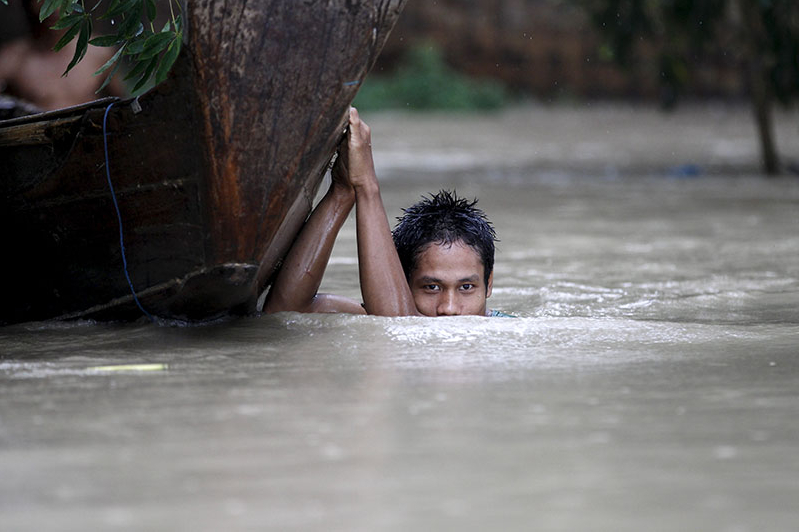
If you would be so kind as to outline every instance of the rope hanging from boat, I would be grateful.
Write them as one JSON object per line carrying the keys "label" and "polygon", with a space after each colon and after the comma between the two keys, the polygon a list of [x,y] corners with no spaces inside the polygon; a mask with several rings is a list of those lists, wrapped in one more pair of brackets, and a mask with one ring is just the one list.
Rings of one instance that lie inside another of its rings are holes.
{"label": "rope hanging from boat", "polygon": [[123,233],[123,226],[121,214],[111,179],[108,150],[107,133],[107,119],[110,109],[117,102],[113,102],[106,108],[103,120],[103,137],[106,175],[108,184],[115,209],[117,214],[119,230],[119,238],[125,278],[126,278],[135,302],[144,315],[148,317],[154,324],[158,322],[143,306],[139,300],[130,277],[127,264]]}

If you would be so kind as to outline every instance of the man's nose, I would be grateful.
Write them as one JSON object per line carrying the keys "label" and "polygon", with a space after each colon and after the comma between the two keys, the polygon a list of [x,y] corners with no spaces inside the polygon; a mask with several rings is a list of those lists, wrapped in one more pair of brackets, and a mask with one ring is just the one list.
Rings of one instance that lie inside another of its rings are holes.
{"label": "man's nose", "polygon": [[442,294],[437,307],[437,315],[441,316],[456,315],[460,315],[460,309],[458,303],[457,295],[453,292],[447,291]]}

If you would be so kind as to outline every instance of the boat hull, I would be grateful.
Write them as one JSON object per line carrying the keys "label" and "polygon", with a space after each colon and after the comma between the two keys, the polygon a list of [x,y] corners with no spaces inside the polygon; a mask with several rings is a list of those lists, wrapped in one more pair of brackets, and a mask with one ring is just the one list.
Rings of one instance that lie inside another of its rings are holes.
{"label": "boat hull", "polygon": [[[109,102],[0,124],[1,225],[5,234],[2,274],[12,287],[0,310],[0,321],[7,323],[54,318],[135,319],[141,316],[125,277],[119,227],[120,219],[130,280],[145,310],[163,319],[196,321],[256,312],[259,299],[310,210],[322,176],[342,136],[350,104],[400,12],[404,0],[297,2],[290,0],[246,2],[222,9],[220,1],[200,0],[189,4],[190,40],[167,81],[136,100],[115,102],[109,112],[105,136],[102,123]],[[106,174],[104,138],[108,144],[110,176],[121,213],[118,220]]]}

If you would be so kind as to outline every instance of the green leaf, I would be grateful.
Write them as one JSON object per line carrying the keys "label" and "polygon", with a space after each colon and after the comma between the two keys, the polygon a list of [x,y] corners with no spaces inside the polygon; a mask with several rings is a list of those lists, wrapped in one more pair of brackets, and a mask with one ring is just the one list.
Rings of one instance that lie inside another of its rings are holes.
{"label": "green leaf", "polygon": [[157,13],[156,0],[146,0],[146,12],[148,20],[153,21],[156,17]]}
{"label": "green leaf", "polygon": [[101,68],[97,70],[94,74],[96,76],[102,73],[112,66],[120,57],[126,45],[122,45],[117,51]]}
{"label": "green leaf", "polygon": [[166,78],[177,58],[181,49],[181,36],[179,33],[172,42],[164,55],[161,63],[158,68],[156,75],[156,84],[162,83]]}
{"label": "green leaf", "polygon": [[120,4],[120,0],[111,0],[111,2],[107,9],[105,14],[99,18],[104,19],[110,18],[107,13],[114,9]]}
{"label": "green leaf", "polygon": [[61,17],[51,28],[55,30],[68,28],[82,21],[85,15],[79,14],[74,13],[69,15]]}
{"label": "green leaf", "polygon": [[149,65],[151,63],[148,61],[139,61],[123,79],[122,77],[122,81],[126,81],[130,79],[136,78],[142,75]]}
{"label": "green leaf", "polygon": [[95,95],[99,93],[109,84],[111,80],[114,76],[121,65],[121,62],[117,62],[115,66],[111,72],[106,78],[99,88],[95,91]]}
{"label": "green leaf", "polygon": [[59,0],[44,0],[44,1],[40,9],[39,16],[40,22],[44,21],[47,18],[55,12],[58,7]]}
{"label": "green leaf", "polygon": [[141,0],[137,0],[138,3],[133,6],[125,15],[125,19],[120,26],[118,30],[118,34],[128,38],[132,37],[144,30],[141,23],[142,9],[143,8]]}
{"label": "green leaf", "polygon": [[61,0],[60,9],[60,13],[62,17],[71,13],[73,9],[72,9],[75,3],[75,0]]}
{"label": "green leaf", "polygon": [[[129,14],[136,4],[139,4],[138,8],[141,8],[141,4],[143,0],[122,0],[113,2],[107,11],[101,18],[107,19],[112,18],[121,14]],[[138,13],[141,13],[140,9]]]}
{"label": "green leaf", "polygon": [[7,0],[0,0],[0,2],[1,2],[6,5],[8,5],[8,4]]}
{"label": "green leaf", "polygon": [[115,35],[104,35],[90,40],[89,43],[94,46],[101,47],[108,47],[113,46],[117,44],[123,40],[119,36]]}
{"label": "green leaf", "polygon": [[145,41],[143,49],[140,55],[137,59],[140,60],[146,60],[162,52],[175,37],[173,33],[159,33],[151,36]]}
{"label": "green leaf", "polygon": [[149,61],[139,61],[123,79],[123,81],[127,81],[127,80],[135,78],[141,75],[145,71],[149,64]]}
{"label": "green leaf", "polygon": [[137,26],[135,28],[132,34],[127,37],[128,39],[132,39],[139,36],[143,34],[145,30],[143,23],[139,22]]}
{"label": "green leaf", "polygon": [[128,45],[126,50],[125,55],[134,55],[138,54],[142,52],[144,48],[144,44],[147,38],[149,38],[149,34],[145,33],[128,41]]}
{"label": "green leaf", "polygon": [[74,25],[68,30],[56,44],[53,49],[54,51],[58,51],[71,41],[78,33],[81,29],[81,25]]}
{"label": "green leaf", "polygon": [[92,23],[90,18],[87,18],[81,25],[80,30],[80,34],[77,41],[75,52],[71,61],[64,73],[61,75],[64,76],[84,57],[88,47],[88,41],[92,31]]}
{"label": "green leaf", "polygon": [[132,92],[134,93],[142,87],[148,81],[152,74],[159,61],[159,57],[157,56],[151,59],[144,73],[138,83],[133,87]]}

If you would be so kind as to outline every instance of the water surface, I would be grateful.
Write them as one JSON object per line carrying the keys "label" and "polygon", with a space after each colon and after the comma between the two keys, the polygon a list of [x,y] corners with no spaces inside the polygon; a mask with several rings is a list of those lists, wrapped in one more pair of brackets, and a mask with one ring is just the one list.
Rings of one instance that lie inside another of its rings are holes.
{"label": "water surface", "polygon": [[[394,140],[377,151],[387,208],[392,217],[423,193],[443,186],[480,199],[500,235],[491,306],[520,316],[515,319],[465,317],[431,319],[285,314],[239,319],[200,328],[158,327],[149,324],[29,323],[0,329],[0,513],[3,530],[644,530],[793,531],[799,518],[799,238],[799,183],[790,179],[770,181],[736,172],[677,177],[656,160],[635,171],[604,164],[609,147],[598,140],[601,157],[585,167],[553,170],[535,159],[480,158],[480,163],[460,164],[469,154],[467,134],[456,126],[442,133],[431,126],[436,139],[448,138],[451,162],[436,168],[418,166],[447,151],[431,141],[427,152],[395,130],[383,136]],[[358,298],[354,225],[350,219],[338,242],[322,289]],[[508,132],[507,143],[522,143],[527,130],[517,125]],[[395,121],[389,118],[372,122],[375,141]],[[112,370],[123,363],[151,366]],[[487,118],[485,128],[502,129]]]}

